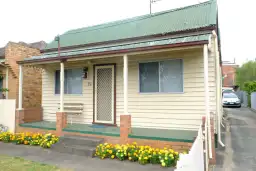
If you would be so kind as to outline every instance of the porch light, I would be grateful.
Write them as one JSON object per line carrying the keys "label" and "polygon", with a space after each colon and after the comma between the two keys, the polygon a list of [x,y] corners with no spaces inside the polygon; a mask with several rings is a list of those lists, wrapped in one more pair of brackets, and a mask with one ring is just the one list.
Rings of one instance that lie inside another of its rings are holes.
{"label": "porch light", "polygon": [[88,67],[84,67],[83,70],[83,78],[86,79],[88,78]]}

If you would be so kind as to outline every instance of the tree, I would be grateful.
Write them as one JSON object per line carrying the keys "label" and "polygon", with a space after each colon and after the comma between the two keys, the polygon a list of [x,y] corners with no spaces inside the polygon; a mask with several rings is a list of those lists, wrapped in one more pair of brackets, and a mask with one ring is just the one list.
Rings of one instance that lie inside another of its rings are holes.
{"label": "tree", "polygon": [[243,85],[247,82],[254,81],[256,81],[256,61],[250,61],[246,63],[241,66],[242,67],[237,68],[236,73],[236,84],[243,90],[245,90],[245,86]]}

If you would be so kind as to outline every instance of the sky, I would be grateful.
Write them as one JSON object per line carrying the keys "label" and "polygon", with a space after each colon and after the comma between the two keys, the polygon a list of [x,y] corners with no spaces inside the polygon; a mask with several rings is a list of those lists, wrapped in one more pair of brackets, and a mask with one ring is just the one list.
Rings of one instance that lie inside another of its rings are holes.
{"label": "sky", "polygon": [[[6,0],[1,2],[1,7],[0,14],[1,18],[0,33],[0,47],[4,46],[10,41],[18,42],[21,41],[28,43],[30,43],[43,40],[47,42],[52,41],[55,36],[69,30],[121,19],[147,14],[149,13],[149,0],[46,0],[42,1],[34,0]],[[256,12],[255,8],[256,4],[256,0],[218,0],[220,32],[221,30],[222,58],[226,61],[233,61],[235,57],[237,63],[240,64],[247,60],[254,59],[256,58],[256,53],[254,50],[256,47],[255,39],[256,41],[256,25],[254,16],[256,16]],[[180,7],[206,1],[207,0],[160,0],[152,5],[152,12],[157,12]]]}

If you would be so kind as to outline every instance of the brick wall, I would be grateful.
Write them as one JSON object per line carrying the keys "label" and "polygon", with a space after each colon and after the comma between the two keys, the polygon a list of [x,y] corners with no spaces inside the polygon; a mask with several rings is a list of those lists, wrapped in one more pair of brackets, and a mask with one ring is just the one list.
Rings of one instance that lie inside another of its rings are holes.
{"label": "brick wall", "polygon": [[42,117],[42,112],[43,112],[41,107],[36,107],[38,108],[25,108],[24,111],[24,115],[23,122],[26,123],[33,122],[37,122],[42,121],[43,115]]}
{"label": "brick wall", "polygon": [[[16,106],[18,103],[18,86],[19,68],[17,62],[26,58],[37,55],[40,55],[40,50],[27,46],[23,43],[16,43],[10,42],[6,45],[5,52],[5,57],[6,63],[9,67],[10,71],[12,70],[14,72],[9,72],[9,94],[8,92],[9,99],[16,99]],[[24,67],[23,70],[23,108],[37,107],[41,106],[42,86],[42,79],[41,72],[33,68],[28,67]]]}
{"label": "brick wall", "polygon": [[222,73],[224,77],[225,75],[223,82],[223,87],[233,87],[235,84],[235,74],[237,65],[222,65]]}

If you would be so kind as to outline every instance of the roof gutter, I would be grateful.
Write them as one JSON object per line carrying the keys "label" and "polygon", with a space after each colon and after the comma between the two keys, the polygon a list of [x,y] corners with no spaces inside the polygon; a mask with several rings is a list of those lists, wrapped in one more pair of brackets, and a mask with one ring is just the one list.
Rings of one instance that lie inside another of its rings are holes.
{"label": "roof gutter", "polygon": [[60,60],[64,60],[80,58],[85,57],[97,56],[110,55],[120,53],[120,54],[127,53],[137,52],[141,51],[145,51],[154,50],[171,48],[180,47],[194,46],[198,45],[202,45],[208,43],[208,40],[202,40],[204,41],[199,41],[182,43],[172,44],[155,46],[138,48],[127,49],[110,51],[100,52],[91,53],[78,55],[72,56],[53,57],[49,58],[42,59],[38,59],[22,61],[17,61],[18,64],[25,64],[41,62],[46,62]]}

